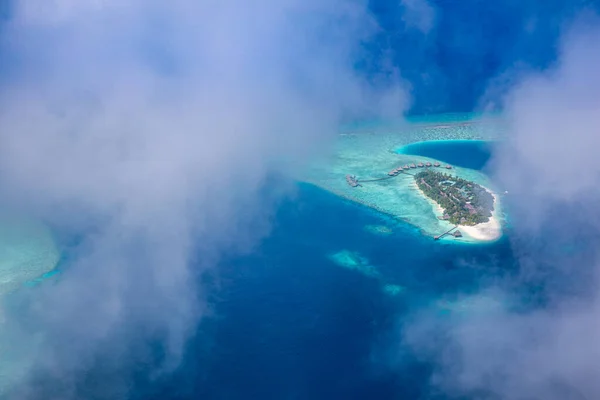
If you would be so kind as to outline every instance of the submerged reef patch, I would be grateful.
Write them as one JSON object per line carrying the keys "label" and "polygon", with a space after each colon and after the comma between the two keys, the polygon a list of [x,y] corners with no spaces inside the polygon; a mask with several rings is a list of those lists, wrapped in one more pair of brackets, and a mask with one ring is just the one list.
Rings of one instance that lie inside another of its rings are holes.
{"label": "submerged reef patch", "polygon": [[379,280],[382,286],[382,290],[386,295],[395,296],[405,293],[406,287],[396,284],[385,282],[384,278],[377,268],[371,264],[368,259],[357,252],[346,249],[328,254],[328,259],[338,266],[360,273],[367,277]]}
{"label": "submerged reef patch", "polygon": [[380,273],[374,266],[370,265],[369,260],[357,252],[355,252],[348,250],[341,250],[341,251],[329,254],[328,258],[337,265],[351,270],[355,270],[369,277],[380,277]]}
{"label": "submerged reef patch", "polygon": [[393,234],[393,230],[391,228],[384,225],[367,225],[363,228],[368,232],[376,235],[383,236],[389,236]]}
{"label": "submerged reef patch", "polygon": [[385,284],[383,288],[383,291],[387,294],[391,296],[395,296],[401,294],[405,292],[405,287],[399,285],[393,284]]}

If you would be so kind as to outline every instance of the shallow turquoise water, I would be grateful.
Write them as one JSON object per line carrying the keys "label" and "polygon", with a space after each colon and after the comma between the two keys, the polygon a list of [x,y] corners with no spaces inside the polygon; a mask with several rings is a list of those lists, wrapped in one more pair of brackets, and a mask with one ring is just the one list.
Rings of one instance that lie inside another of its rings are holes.
{"label": "shallow turquoise water", "polygon": [[419,142],[407,145],[397,150],[398,154],[414,155],[432,158],[456,166],[478,170],[483,170],[490,159],[492,153],[494,142],[475,140],[438,140],[434,141]]}

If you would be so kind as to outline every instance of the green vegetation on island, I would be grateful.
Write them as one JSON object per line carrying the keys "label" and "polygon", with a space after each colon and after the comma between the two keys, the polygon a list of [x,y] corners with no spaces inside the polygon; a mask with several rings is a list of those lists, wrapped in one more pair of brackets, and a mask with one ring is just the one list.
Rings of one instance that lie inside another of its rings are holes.
{"label": "green vegetation on island", "polygon": [[430,198],[440,205],[444,210],[444,215],[440,218],[457,225],[467,225],[471,226],[481,223],[488,222],[494,208],[494,199],[491,193],[481,186],[475,183],[452,175],[431,170],[426,170],[419,173],[414,176],[416,182],[419,188]]}

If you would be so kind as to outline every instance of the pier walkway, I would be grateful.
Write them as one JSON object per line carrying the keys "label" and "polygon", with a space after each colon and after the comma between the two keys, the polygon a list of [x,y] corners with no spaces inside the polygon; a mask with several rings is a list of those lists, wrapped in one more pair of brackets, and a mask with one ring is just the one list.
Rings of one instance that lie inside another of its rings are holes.
{"label": "pier walkway", "polygon": [[357,182],[362,183],[372,182],[386,180],[394,178],[403,174],[414,176],[414,174],[407,172],[399,172],[398,174],[391,176],[387,176],[379,178],[367,179],[358,179]]}
{"label": "pier walkway", "polygon": [[438,240],[445,236],[446,235],[450,234],[452,231],[458,228],[458,225],[456,225],[444,233],[440,235],[434,237],[434,240]]}
{"label": "pier walkway", "polygon": [[[436,161],[433,165],[429,162],[425,163],[425,164],[421,162],[417,164],[414,163],[409,166],[407,163],[404,167],[399,167],[395,170],[392,170],[387,176],[379,178],[365,179],[359,179],[352,175],[346,175],[346,179],[349,185],[353,187],[357,187],[361,186],[361,183],[366,183],[385,180],[393,178],[402,174],[406,174],[414,177],[415,174],[407,172],[409,168],[412,169],[422,168],[439,167],[442,165]],[[449,165],[446,165],[445,168],[450,169],[453,167]]]}

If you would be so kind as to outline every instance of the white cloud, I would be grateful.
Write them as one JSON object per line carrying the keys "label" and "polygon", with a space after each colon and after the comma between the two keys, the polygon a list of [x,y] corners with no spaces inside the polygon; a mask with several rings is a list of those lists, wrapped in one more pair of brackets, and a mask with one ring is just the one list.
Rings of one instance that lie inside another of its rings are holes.
{"label": "white cloud", "polygon": [[[534,278],[539,283],[553,284],[562,291],[548,292],[548,306],[532,311],[506,309],[451,321],[443,327],[444,343],[430,341],[440,327],[429,318],[418,319],[406,332],[407,341],[424,354],[437,360],[439,367],[432,383],[455,395],[490,393],[501,399],[592,399],[600,397],[600,385],[596,379],[600,366],[597,338],[600,333],[600,313],[597,276],[599,261],[593,249],[600,227],[598,216],[600,161],[597,150],[600,142],[600,54],[597,50],[600,37],[600,29],[589,24],[569,31],[562,44],[559,62],[550,70],[526,76],[510,91],[505,101],[505,114],[509,127],[507,142],[494,156],[494,170],[497,180],[512,194],[509,201],[515,239],[512,249],[520,264],[520,274],[503,286],[513,288]],[[577,256],[559,252],[561,243],[577,247]],[[548,221],[553,221],[560,229],[548,230]],[[505,298],[517,295],[506,290]]]}
{"label": "white cloud", "polygon": [[[402,91],[395,86],[382,91],[368,87],[352,69],[360,41],[368,37],[374,27],[364,4],[341,0],[315,1],[159,1],[18,1],[13,19],[4,27],[2,43],[17,66],[0,94],[0,162],[2,183],[18,201],[60,226],[79,228],[100,221],[83,243],[79,255],[56,285],[39,289],[30,304],[26,323],[45,337],[35,359],[36,373],[49,374],[64,390],[59,397],[76,396],[73,383],[90,364],[101,347],[122,355],[135,335],[159,336],[166,341],[175,364],[185,339],[205,310],[195,286],[199,272],[214,265],[223,251],[234,251],[260,237],[270,212],[260,193],[270,172],[290,170],[327,139],[344,113],[383,109],[400,114],[407,103]],[[32,386],[17,395],[21,400],[41,395]],[[191,263],[192,251],[200,253],[200,261]],[[121,376],[125,388],[128,376]]]}

